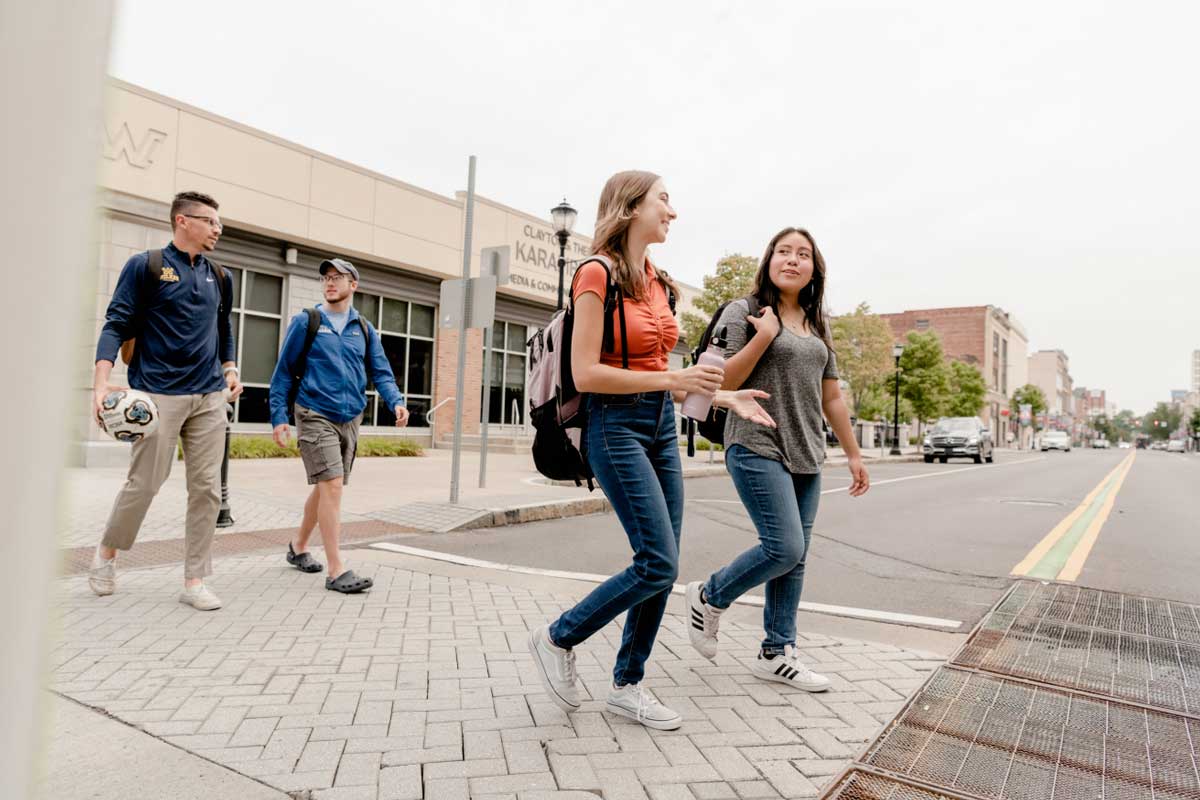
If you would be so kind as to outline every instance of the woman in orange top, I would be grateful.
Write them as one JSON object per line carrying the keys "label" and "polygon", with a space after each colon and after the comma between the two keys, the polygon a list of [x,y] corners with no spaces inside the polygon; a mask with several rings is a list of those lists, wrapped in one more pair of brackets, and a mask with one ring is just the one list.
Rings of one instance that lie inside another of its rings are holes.
{"label": "woman in orange top", "polygon": [[[705,394],[742,417],[768,426],[774,424],[753,398],[767,396],[758,390],[719,391],[724,370],[709,365],[668,371],[668,356],[678,340],[678,326],[669,305],[668,292],[678,290],[668,275],[651,264],[645,252],[650,244],[664,242],[675,214],[662,179],[651,172],[620,172],[607,181],[600,198],[593,248],[612,262],[612,276],[624,296],[625,341],[616,322],[613,352],[602,352],[605,320],[603,301],[608,283],[603,264],[586,262],[576,274],[573,289],[574,315],[572,371],[577,389],[588,394],[586,448],[589,464],[623,526],[635,553],[630,567],[606,581],[556,621],[531,633],[530,648],[549,697],[568,713],[580,708],[573,649],[622,613],[628,612],[606,709],[662,731],[678,728],[682,718],[643,689],[640,683],[677,573],[683,502],[682,476],[673,401],[692,391]],[[622,351],[628,349],[628,369],[623,369]]]}

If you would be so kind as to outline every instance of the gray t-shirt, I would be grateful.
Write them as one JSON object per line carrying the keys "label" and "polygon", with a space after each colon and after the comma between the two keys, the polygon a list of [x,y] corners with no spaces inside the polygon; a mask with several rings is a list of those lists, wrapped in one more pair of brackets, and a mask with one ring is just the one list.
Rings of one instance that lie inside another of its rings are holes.
{"label": "gray t-shirt", "polygon": [[[838,378],[835,356],[817,335],[799,336],[784,328],[763,354],[741,388],[758,389],[768,392],[772,397],[759,401],[778,425],[773,429],[745,420],[732,413],[728,414],[725,431],[725,446],[741,445],[754,453],[780,462],[793,474],[819,473],[826,452],[822,420],[822,380]],[[726,358],[730,358],[746,345],[749,307],[744,299],[728,304],[716,328],[725,327],[727,332]]]}
{"label": "gray t-shirt", "polygon": [[337,334],[341,335],[348,322],[349,316],[349,309],[342,312],[333,312],[327,307],[322,307],[323,311],[329,320],[334,329]]}

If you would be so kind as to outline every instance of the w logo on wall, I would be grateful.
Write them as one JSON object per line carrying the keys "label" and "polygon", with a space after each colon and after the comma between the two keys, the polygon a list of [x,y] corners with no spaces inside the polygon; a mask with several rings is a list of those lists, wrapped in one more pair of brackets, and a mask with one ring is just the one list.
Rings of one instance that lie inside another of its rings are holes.
{"label": "w logo on wall", "polygon": [[103,157],[114,161],[123,157],[131,166],[141,169],[148,169],[153,163],[157,148],[167,137],[166,132],[150,128],[146,130],[139,140],[135,138],[127,123],[122,123],[114,135],[106,128],[105,132],[106,138]]}

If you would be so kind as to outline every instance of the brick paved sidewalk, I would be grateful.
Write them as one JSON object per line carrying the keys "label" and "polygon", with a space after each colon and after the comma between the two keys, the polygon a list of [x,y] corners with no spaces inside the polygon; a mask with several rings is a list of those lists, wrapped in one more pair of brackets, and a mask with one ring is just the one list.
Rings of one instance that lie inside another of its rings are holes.
{"label": "brick paved sidewalk", "polygon": [[323,591],[319,578],[289,569],[274,553],[224,558],[209,583],[226,605],[217,612],[199,613],[175,601],[180,567],[155,567],[123,573],[114,596],[95,598],[81,576],[59,579],[56,625],[62,633],[52,657],[50,688],[195,754],[299,797],[380,800],[459,798],[647,798],[667,800],[814,796],[941,661],[930,654],[824,636],[805,636],[800,646],[811,667],[833,678],[833,691],[815,696],[751,678],[745,665],[756,653],[760,630],[730,622],[722,627],[722,653],[713,665],[690,648],[681,618],[668,615],[648,668],[646,685],[686,717],[679,731],[655,732],[601,711],[620,630],[614,623],[577,650],[580,676],[593,700],[569,718],[545,698],[526,649],[526,634],[576,600],[571,596],[503,585],[489,572],[474,578],[445,577],[369,562],[355,566],[375,579],[375,590],[363,596],[343,596]]}

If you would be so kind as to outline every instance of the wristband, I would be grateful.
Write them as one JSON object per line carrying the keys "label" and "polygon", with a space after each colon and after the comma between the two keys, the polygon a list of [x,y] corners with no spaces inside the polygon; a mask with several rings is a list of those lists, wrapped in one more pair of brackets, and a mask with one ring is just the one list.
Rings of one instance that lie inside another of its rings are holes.
{"label": "wristband", "polygon": [[240,370],[235,366],[232,366],[223,368],[223,376],[229,373],[234,371],[240,379]]}

